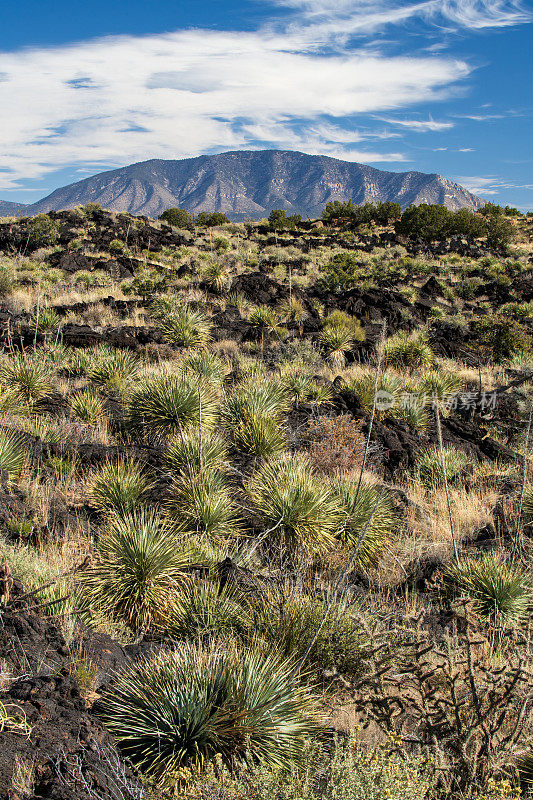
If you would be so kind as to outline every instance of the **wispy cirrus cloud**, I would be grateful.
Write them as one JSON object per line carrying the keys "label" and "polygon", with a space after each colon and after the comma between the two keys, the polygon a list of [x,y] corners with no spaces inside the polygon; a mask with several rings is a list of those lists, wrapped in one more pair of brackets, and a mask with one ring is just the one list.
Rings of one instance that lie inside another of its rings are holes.
{"label": "wispy cirrus cloud", "polygon": [[439,121],[431,119],[424,120],[416,119],[410,119],[383,117],[379,117],[380,120],[395,126],[421,132],[425,132],[430,131],[435,132],[447,130],[454,127],[454,123],[449,121]]}
{"label": "wispy cirrus cloud", "polygon": [[533,184],[522,184],[514,182],[510,182],[496,176],[460,176],[453,179],[468,190],[476,194],[487,195],[497,195],[503,189],[518,189],[533,190]]}

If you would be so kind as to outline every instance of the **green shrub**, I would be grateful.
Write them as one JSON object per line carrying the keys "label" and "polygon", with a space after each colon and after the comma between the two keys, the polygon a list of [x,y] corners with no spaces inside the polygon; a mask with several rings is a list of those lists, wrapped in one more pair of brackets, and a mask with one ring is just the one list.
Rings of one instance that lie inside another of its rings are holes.
{"label": "green shrub", "polygon": [[194,226],[193,217],[187,210],[175,207],[173,207],[166,210],[160,215],[159,219],[167,223],[172,226],[183,229],[192,230]]}
{"label": "green shrub", "polygon": [[426,333],[418,331],[410,334],[400,330],[398,333],[387,339],[384,345],[384,353],[386,361],[396,367],[406,367],[409,369],[417,369],[426,368],[431,365],[434,357],[433,351],[428,343]]}
{"label": "green shrub", "polygon": [[196,225],[204,227],[213,227],[231,223],[230,221],[225,213],[219,212],[204,212],[199,213],[196,218]]}
{"label": "green shrub", "polygon": [[181,640],[199,641],[225,637],[239,637],[243,642],[257,633],[252,631],[252,622],[249,603],[244,595],[228,585],[221,592],[217,583],[207,582],[199,585],[191,584],[186,586],[180,597],[179,606],[168,622],[166,633],[174,639]]}
{"label": "green shrub", "polygon": [[[387,743],[370,748],[361,746],[354,733],[345,740],[339,736],[325,751],[310,740],[306,749],[306,758],[288,768],[268,768],[261,764],[249,766],[244,770],[225,770],[221,764],[210,765],[193,783],[189,784],[181,796],[193,800],[271,800],[310,800],[314,798],[322,800],[425,800],[431,796],[434,783],[431,765],[424,758],[397,753],[393,736]],[[475,800],[494,800],[498,797],[511,796],[502,782],[502,792],[480,796]]]}
{"label": "green shrub", "polygon": [[365,638],[355,616],[357,609],[347,595],[336,597],[314,643],[311,642],[320,625],[329,596],[304,590],[288,582],[279,588],[262,592],[249,598],[247,613],[250,619],[250,627],[248,635],[262,639],[267,650],[272,647],[283,656],[299,662],[312,644],[306,660],[305,672],[309,672],[311,679],[326,682],[337,674],[348,680],[360,674],[362,649],[365,645]]}
{"label": "green shrub", "polygon": [[183,767],[201,766],[218,755],[227,766],[249,761],[281,766],[288,765],[303,755],[305,738],[317,729],[313,720],[314,704],[309,692],[298,685],[291,673],[292,665],[274,654],[266,655],[255,649],[215,641],[210,644],[184,643],[174,651],[131,666],[119,677],[103,701],[103,719],[124,754],[141,771],[167,784],[178,780],[178,771]]}
{"label": "green shrub", "polygon": [[519,322],[511,319],[507,316],[489,315],[480,320],[477,325],[480,343],[490,348],[494,360],[498,363],[511,358],[521,351],[529,351],[531,347],[531,340],[522,327]]}
{"label": "green shrub", "polygon": [[327,264],[323,265],[320,269],[321,276],[320,283],[324,289],[332,292],[348,290],[354,286],[358,280],[362,279],[364,272],[357,258],[353,253],[345,252],[341,252],[334,255]]}
{"label": "green shrub", "polygon": [[32,247],[45,247],[54,244],[58,237],[59,233],[58,224],[46,214],[39,214],[30,220],[28,224],[28,240]]}
{"label": "green shrub", "polygon": [[121,253],[125,246],[123,241],[119,239],[113,239],[109,244],[108,248],[110,252],[115,253]]}
{"label": "green shrub", "polygon": [[149,267],[144,266],[137,269],[133,278],[129,281],[124,281],[121,285],[122,292],[126,295],[136,295],[141,297],[145,304],[154,296],[165,291],[168,284],[168,277],[159,270]]}

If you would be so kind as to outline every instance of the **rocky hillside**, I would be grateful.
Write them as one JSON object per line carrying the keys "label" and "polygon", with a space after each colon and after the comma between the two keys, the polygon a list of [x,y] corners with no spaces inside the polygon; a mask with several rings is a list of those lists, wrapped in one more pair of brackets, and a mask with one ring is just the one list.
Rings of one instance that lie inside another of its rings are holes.
{"label": "rocky hillside", "polygon": [[95,201],[110,210],[157,216],[168,207],[179,206],[196,213],[202,211],[222,211],[235,220],[264,217],[275,207],[307,217],[318,217],[328,201],[352,199],[355,203],[393,201],[405,208],[413,203],[445,204],[449,209],[468,208],[474,210],[482,206],[483,201],[457,184],[439,175],[416,172],[389,172],[324,156],[307,155],[299,152],[267,150],[263,151],[241,151],[181,160],[150,160],[100,174],[59,189],[35,204],[28,206],[0,202],[0,213],[17,215],[23,213],[31,214],[71,208]]}

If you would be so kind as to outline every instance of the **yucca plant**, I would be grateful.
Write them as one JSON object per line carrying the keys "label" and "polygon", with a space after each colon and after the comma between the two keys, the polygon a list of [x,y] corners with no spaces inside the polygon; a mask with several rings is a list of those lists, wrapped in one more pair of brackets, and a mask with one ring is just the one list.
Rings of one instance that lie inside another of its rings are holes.
{"label": "yucca plant", "polygon": [[79,420],[88,424],[94,425],[104,419],[105,415],[105,408],[102,398],[95,392],[89,389],[85,389],[73,395],[69,400],[69,405],[72,416]]}
{"label": "yucca plant", "polygon": [[397,367],[406,367],[411,370],[428,368],[432,364],[434,356],[433,352],[427,340],[427,334],[423,331],[416,331],[410,334],[404,331],[400,331],[385,341],[384,346],[384,355],[387,362]]}
{"label": "yucca plant", "polygon": [[533,586],[529,574],[519,565],[508,562],[500,553],[488,553],[478,559],[467,558],[455,566],[449,567],[445,576],[448,583],[456,594],[466,595],[473,603],[474,610],[486,623],[498,628],[506,628],[519,625],[529,617],[533,604]]}
{"label": "yucca plant", "polygon": [[182,366],[185,373],[190,373],[204,379],[209,382],[216,384],[222,384],[226,374],[226,367],[223,361],[215,354],[205,350],[191,353],[186,356],[182,362]]}
{"label": "yucca plant", "polygon": [[213,472],[218,471],[224,471],[228,465],[228,450],[226,441],[222,436],[211,431],[200,432],[198,428],[189,428],[184,431],[171,442],[165,455],[165,460],[171,469],[188,475],[205,470]]}
{"label": "yucca plant", "polygon": [[253,309],[248,316],[248,320],[251,325],[257,328],[265,331],[272,332],[276,329],[279,321],[276,311],[267,305],[260,305]]}
{"label": "yucca plant", "polygon": [[430,422],[430,418],[428,412],[424,406],[417,402],[410,402],[405,404],[399,404],[393,408],[393,414],[394,418],[406,422],[412,428],[419,433],[425,432],[429,426]]}
{"label": "yucca plant", "polygon": [[119,515],[125,515],[131,513],[141,504],[152,484],[142,466],[131,459],[120,459],[116,461],[108,461],[95,471],[90,479],[90,495],[92,503],[102,511],[107,513],[114,512]]}
{"label": "yucca plant", "polygon": [[[395,409],[399,406],[403,389],[403,383],[396,375],[385,372],[379,376],[377,386],[375,414],[379,417],[386,416],[394,416]],[[346,379],[346,388],[356,394],[363,408],[368,412],[372,411],[374,400],[375,375],[369,372]]]}
{"label": "yucca plant", "polygon": [[179,595],[187,581],[186,569],[190,563],[188,552],[181,548],[174,527],[160,518],[155,512],[146,510],[135,510],[122,516],[110,516],[98,542],[95,564],[83,572],[80,581],[84,604],[94,610],[126,625],[135,631],[164,626],[177,607]]}
{"label": "yucca plant", "polygon": [[164,375],[144,380],[132,394],[127,407],[126,416],[127,423],[133,430],[149,432],[161,436],[177,436],[187,427],[193,424],[198,426],[201,413],[202,427],[207,430],[215,424],[218,414],[219,402],[217,392],[211,387],[202,382],[182,376],[170,375]]}
{"label": "yucca plant", "polygon": [[213,262],[204,268],[202,275],[203,282],[215,292],[220,293],[229,287],[231,280],[228,264],[223,261],[219,261],[217,262]]}
{"label": "yucca plant", "polygon": [[300,322],[305,316],[305,308],[302,302],[296,298],[286,298],[280,303],[279,310],[279,314],[282,321],[287,322]]}
{"label": "yucca plant", "polygon": [[40,361],[28,354],[16,354],[5,362],[0,369],[0,381],[8,388],[13,390],[22,400],[30,405],[36,404],[51,394],[52,390],[50,369],[48,363]]}
{"label": "yucca plant", "polygon": [[61,369],[67,362],[71,354],[71,349],[62,344],[54,341],[50,341],[42,344],[36,351],[37,357],[41,357],[49,362],[53,367]]}
{"label": "yucca plant", "polygon": [[14,388],[7,388],[0,386],[0,415],[14,415],[21,416],[26,414],[30,409],[22,402],[20,397]]}
{"label": "yucca plant", "polygon": [[292,370],[283,375],[282,382],[292,400],[297,403],[304,402],[308,399],[313,380],[307,375],[302,374],[301,370]]}
{"label": "yucca plant", "polygon": [[269,539],[280,541],[291,550],[301,549],[311,553],[323,553],[333,546],[336,537],[342,528],[344,521],[343,510],[335,494],[322,478],[314,473],[307,459],[299,455],[286,454],[277,459],[264,463],[248,482],[246,488],[247,493],[257,513],[267,528],[272,529]]}
{"label": "yucca plant", "polygon": [[248,299],[244,293],[235,291],[233,291],[228,294],[227,300],[227,304],[236,308],[240,311],[244,311],[248,309],[250,305],[250,303]]}
{"label": "yucca plant", "polygon": [[48,416],[42,416],[38,417],[31,417],[24,421],[23,429],[32,435],[40,439],[44,443],[49,443],[58,444],[64,441],[65,437],[64,431],[58,421]]}
{"label": "yucca plant", "polygon": [[266,416],[279,420],[282,414],[289,410],[289,399],[287,390],[280,381],[264,379],[260,382],[254,381],[239,387],[227,398],[223,410],[224,423],[232,427],[250,419],[255,415]]}
{"label": "yucca plant", "polygon": [[52,309],[40,309],[30,320],[30,326],[35,330],[41,333],[51,333],[57,330],[61,324],[61,317]]}
{"label": "yucca plant", "polygon": [[95,348],[87,348],[85,349],[79,349],[69,354],[65,364],[61,367],[61,372],[66,375],[72,377],[81,377],[87,375],[88,372],[95,359]]}
{"label": "yucca plant", "polygon": [[238,531],[240,524],[236,511],[232,503],[231,496],[222,476],[211,470],[204,470],[200,473],[191,473],[176,477],[173,482],[171,489],[171,497],[168,502],[168,510],[181,531],[190,535],[206,536],[210,539],[223,539]]}
{"label": "yucca plant", "polygon": [[0,430],[0,471],[7,473],[9,480],[14,480],[19,477],[27,461],[27,450],[24,444],[23,437],[19,434],[15,432],[4,430]]}
{"label": "yucca plant", "polygon": [[522,507],[522,511],[525,519],[530,523],[533,519],[533,486],[526,486],[524,492]]}
{"label": "yucca plant", "polygon": [[424,374],[419,380],[414,387],[414,392],[428,404],[437,402],[441,413],[446,414],[450,404],[456,394],[460,391],[462,384],[460,377],[453,373],[447,373],[431,371]]}
{"label": "yucca plant", "polygon": [[320,341],[326,352],[327,357],[331,364],[335,368],[342,368],[345,364],[345,355],[352,347],[354,343],[354,338],[353,334],[349,328],[341,325],[327,325],[322,331],[320,335]]}
{"label": "yucca plant", "polygon": [[208,319],[199,311],[193,310],[188,304],[180,303],[164,313],[158,313],[159,324],[166,340],[170,343],[186,347],[204,347],[211,339],[211,325]]}
{"label": "yucca plant", "polygon": [[107,392],[120,394],[133,382],[140,372],[140,361],[134,353],[126,350],[113,350],[106,348],[102,348],[98,351],[94,351],[95,361],[89,368],[87,375],[92,384],[104,388]]}
{"label": "yucca plant", "polygon": [[237,425],[233,430],[234,440],[238,449],[245,453],[261,458],[277,455],[287,448],[287,437],[285,431],[276,419],[262,414],[252,414]]}
{"label": "yucca plant", "polygon": [[329,385],[315,381],[311,381],[307,388],[307,396],[306,401],[318,405],[316,406],[329,404],[333,401],[334,393]]}
{"label": "yucca plant", "polygon": [[342,540],[353,547],[358,541],[366,526],[370,522],[356,559],[355,565],[361,567],[370,567],[376,565],[383,550],[389,541],[398,523],[398,518],[391,499],[389,495],[385,493],[380,494],[376,488],[363,482],[359,485],[357,480],[350,478],[337,478],[332,485],[344,510],[345,520],[341,535]]}
{"label": "yucca plant", "polygon": [[317,732],[314,698],[294,679],[292,662],[282,660],[276,653],[266,654],[258,648],[244,648],[232,642],[224,644],[217,640],[207,643],[182,643],[175,651],[161,654],[149,661],[142,661],[131,666],[118,678],[102,702],[102,717],[123,753],[139,770],[167,785],[177,781],[179,769],[203,766],[217,755],[228,766],[251,761],[280,766],[288,765],[303,756],[305,738]]}
{"label": "yucca plant", "polygon": [[[442,468],[441,455],[438,447],[434,447],[426,451],[419,456],[417,460],[417,470],[419,478],[424,484],[429,485],[434,484],[438,485],[444,483],[444,477]],[[443,449],[444,468],[447,480],[450,481],[459,477],[469,463],[469,457],[463,452],[452,447],[448,447]]]}

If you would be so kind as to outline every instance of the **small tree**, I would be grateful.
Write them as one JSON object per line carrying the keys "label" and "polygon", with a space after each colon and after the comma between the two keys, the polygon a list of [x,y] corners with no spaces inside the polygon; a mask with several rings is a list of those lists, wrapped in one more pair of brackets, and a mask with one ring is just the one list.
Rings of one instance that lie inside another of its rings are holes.
{"label": "small tree", "polygon": [[30,245],[37,247],[45,247],[54,244],[58,237],[58,228],[57,223],[46,214],[39,214],[30,221],[28,225],[28,240]]}
{"label": "small tree", "polygon": [[486,223],[487,237],[487,244],[492,248],[497,250],[506,248],[509,243],[514,239],[514,229],[512,224],[508,218],[502,215],[496,215],[488,218]]}
{"label": "small tree", "polygon": [[297,226],[301,221],[301,216],[296,214],[291,216],[287,216],[285,211],[281,209],[273,209],[270,214],[268,219],[271,230],[287,229],[291,229]]}
{"label": "small tree", "polygon": [[193,216],[185,209],[173,207],[166,210],[160,215],[159,219],[164,221],[173,226],[184,229],[192,229],[194,225]]}
{"label": "small tree", "polygon": [[417,206],[413,205],[409,206],[403,213],[400,220],[397,221],[395,226],[396,232],[412,238],[419,237],[428,242],[444,239],[449,231],[451,213],[445,206],[439,205],[434,205],[422,204]]}
{"label": "small tree", "polygon": [[345,290],[351,288],[360,276],[360,272],[356,257],[353,253],[341,252],[334,255],[327,264],[321,267],[321,282],[324,288],[331,291]]}
{"label": "small tree", "polygon": [[230,221],[226,214],[221,212],[204,212],[199,213],[196,218],[196,223],[198,226],[213,227],[229,223]]}

